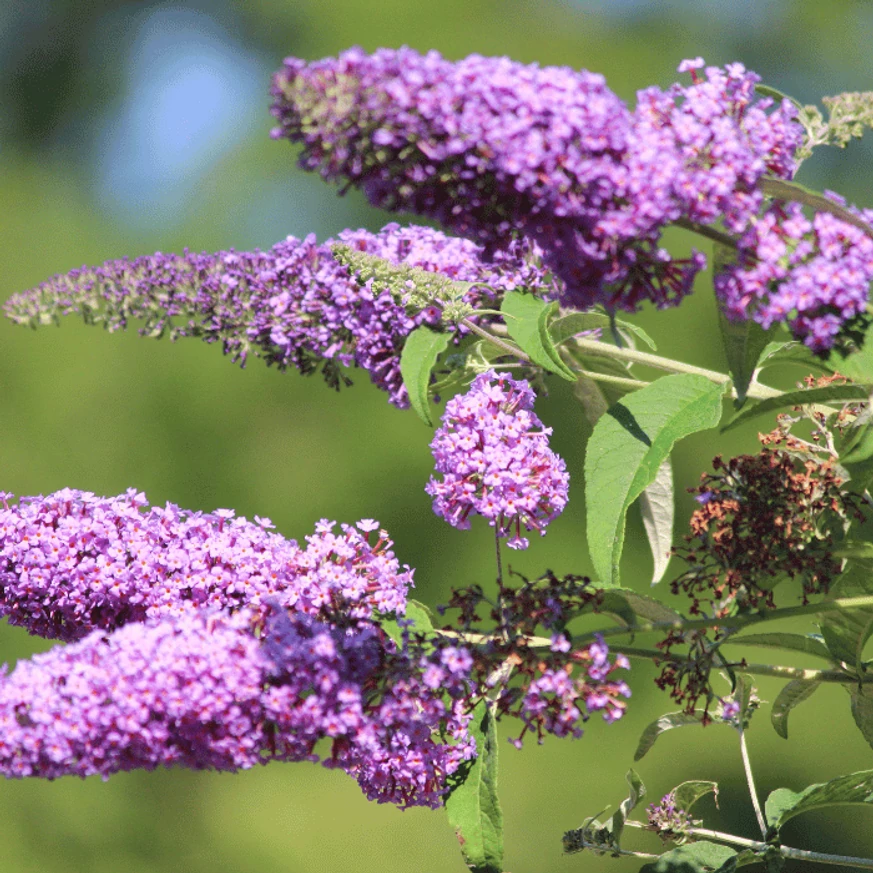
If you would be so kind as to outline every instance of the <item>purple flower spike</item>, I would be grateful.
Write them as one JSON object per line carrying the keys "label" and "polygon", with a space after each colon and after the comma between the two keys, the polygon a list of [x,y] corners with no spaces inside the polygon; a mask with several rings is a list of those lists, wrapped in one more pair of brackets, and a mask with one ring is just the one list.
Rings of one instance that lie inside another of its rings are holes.
{"label": "purple flower spike", "polygon": [[[151,626],[132,624],[107,637],[99,631],[74,644],[60,646],[18,664],[12,675],[0,677],[0,773],[11,778],[108,775],[122,771],[177,766],[199,769],[238,770],[254,766],[268,746],[262,692],[266,662],[260,655],[260,645],[241,619],[189,616]],[[297,747],[299,758],[307,757],[309,749]],[[288,758],[293,758],[292,739],[285,751]]]}
{"label": "purple flower spike", "polygon": [[[101,631],[18,664],[11,675],[0,675],[0,773],[8,778],[110,775],[123,771],[175,766],[232,771],[276,761],[318,760],[314,746],[324,738],[332,741],[324,766],[341,768],[357,779],[368,798],[405,806],[440,806],[449,775],[476,752],[461,697],[468,692],[469,657],[421,656],[391,643],[373,622],[339,629],[307,615],[276,610],[269,615],[258,638],[253,631],[253,615],[242,612],[232,617],[202,613],[124,627],[107,636]],[[429,667],[442,665],[441,684],[435,691],[425,680]]]}
{"label": "purple flower spike", "polygon": [[36,635],[75,641],[96,629],[111,630],[128,623],[164,618],[206,609],[232,612],[246,607],[262,612],[268,599],[310,614],[351,619],[369,618],[375,612],[403,614],[413,572],[397,563],[387,532],[370,533],[372,521],[365,522],[366,533],[347,525],[336,535],[333,522],[323,522],[304,548],[257,523],[252,523],[225,509],[212,514],[184,511],[173,505],[150,508],[144,495],[133,490],[113,499],[68,489],[43,497],[23,497],[17,505],[10,505],[8,494],[0,511],[0,614]]}
{"label": "purple flower spike", "polygon": [[[825,352],[834,345],[847,322],[865,313],[873,274],[873,240],[861,230],[826,212],[817,212],[810,221],[798,203],[774,203],[739,240],[739,261],[714,277],[714,285],[728,315],[737,320],[752,318],[766,329],[776,322],[785,321],[794,335],[815,352]],[[855,211],[868,223],[873,222],[873,210]]]}
{"label": "purple flower spike", "polygon": [[433,511],[458,529],[469,529],[469,515],[475,512],[486,518],[500,537],[509,538],[508,546],[524,550],[530,543],[520,534],[522,525],[543,535],[548,524],[563,511],[566,504],[569,480],[564,461],[547,446],[550,432],[532,411],[535,396],[527,381],[518,381],[492,370],[477,377],[466,394],[456,396],[447,403],[442,426],[437,431],[431,445],[437,473],[443,474],[442,482],[433,476],[424,490],[433,497]]}
{"label": "purple flower spike", "polygon": [[[18,323],[37,326],[77,312],[90,323],[102,322],[109,331],[124,329],[130,319],[142,319],[141,333],[148,336],[199,337],[210,343],[221,342],[224,353],[243,366],[252,355],[282,370],[292,367],[307,375],[321,369],[332,387],[349,380],[343,369],[354,365],[363,368],[398,408],[409,406],[398,365],[406,336],[420,324],[439,322],[438,311],[410,314],[385,290],[376,292],[368,285],[363,287],[331,256],[331,240],[320,246],[312,235],[301,241],[290,236],[267,251],[165,254],[109,261],[97,268],[85,267],[51,279],[36,288],[14,296],[5,303],[6,316]],[[524,287],[545,288],[555,293],[555,284],[528,246],[517,244],[486,259],[480,246],[424,227],[403,228],[392,223],[376,234],[363,230],[342,232],[337,240],[367,254],[446,275],[455,280],[479,283],[464,298],[469,305],[496,308],[502,292]]]}

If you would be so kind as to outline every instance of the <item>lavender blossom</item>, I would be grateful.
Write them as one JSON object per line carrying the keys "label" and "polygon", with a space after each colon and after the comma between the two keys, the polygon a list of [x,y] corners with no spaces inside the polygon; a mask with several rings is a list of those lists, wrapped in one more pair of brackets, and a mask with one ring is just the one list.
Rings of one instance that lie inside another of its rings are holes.
{"label": "lavender blossom", "polygon": [[[623,716],[626,705],[620,698],[629,698],[632,692],[624,681],[608,678],[617,669],[630,669],[627,657],[619,653],[610,664],[608,646],[601,636],[573,658],[587,665],[586,672],[573,675],[565,668],[545,668],[539,677],[533,679],[525,690],[519,714],[527,729],[536,730],[541,742],[544,732],[560,737],[566,736],[581,737],[583,732],[580,726],[593,712],[602,711],[604,720],[612,724]],[[552,644],[552,651],[562,651],[562,647]],[[520,737],[514,744],[520,748],[522,741]]]}
{"label": "lavender blossom", "polygon": [[182,510],[169,503],[164,507],[150,507],[144,495],[132,489],[117,498],[100,498],[90,493],[67,489],[45,497],[27,497],[10,506],[10,494],[0,493],[0,615],[40,636],[76,641],[94,630],[111,630],[131,622],[167,618],[204,610],[232,612],[245,608],[262,611],[270,600],[307,614],[362,619],[377,613],[404,613],[413,571],[398,564],[386,532],[380,530],[371,544],[371,531],[379,527],[374,521],[334,532],[334,522],[321,521],[304,548],[274,532],[270,520],[256,517],[254,524],[226,509],[211,514]]}
{"label": "lavender blossom", "polygon": [[[849,322],[865,314],[873,272],[873,240],[861,230],[826,212],[817,212],[811,220],[806,218],[799,203],[776,203],[767,209],[740,239],[738,262],[724,269],[714,280],[716,291],[729,317],[738,320],[751,318],[766,329],[776,322],[786,321],[793,334],[815,352],[824,352],[833,347]],[[873,220],[873,209],[856,213],[869,223]]]}
{"label": "lavender blossom", "polygon": [[[362,287],[331,255],[331,240],[319,246],[312,234],[302,241],[290,236],[267,251],[164,254],[109,261],[96,268],[85,267],[51,279],[32,290],[14,296],[4,304],[6,315],[17,323],[35,326],[57,321],[60,316],[78,313],[89,323],[102,322],[108,331],[124,329],[132,318],[144,321],[139,333],[147,336],[194,337],[221,343],[225,354],[244,365],[253,355],[282,370],[292,367],[307,375],[321,368],[331,386],[350,381],[343,369],[353,365],[363,368],[397,407],[409,406],[398,365],[405,337],[421,323],[439,323],[438,311],[408,312],[386,291],[374,291],[368,283]],[[460,281],[480,283],[467,294],[464,302],[493,309],[504,291],[555,285],[527,247],[517,246],[486,259],[479,245],[423,227],[401,228],[392,223],[376,234],[361,230],[343,232],[336,240],[363,252],[395,262],[442,273]]]}
{"label": "lavender blossom", "polygon": [[517,232],[537,242],[546,264],[566,284],[559,296],[566,305],[580,309],[599,302],[608,308],[633,310],[645,299],[660,307],[676,304],[688,291],[706,259],[698,252],[674,261],[658,243],[663,226],[680,219],[709,222],[725,216],[732,226],[748,219],[762,201],[754,186],[765,171],[789,177],[802,132],[787,101],[770,113],[771,100],[753,100],[756,76],[735,63],[724,70],[708,67],[703,81],[695,71],[703,61],[684,62],[679,71],[692,70],[692,86],[642,92],[638,108],[632,115],[598,75],[566,68],[527,66],[502,58],[469,57],[454,64],[433,51],[423,56],[410,49],[380,50],[369,56],[357,47],[336,57],[309,63],[290,57],[273,79],[273,111],[279,123],[272,135],[304,145],[299,164],[327,178],[361,188],[375,206],[423,215],[492,249],[506,244]]}
{"label": "lavender blossom", "polygon": [[437,431],[431,445],[437,473],[444,474],[442,481],[432,476],[425,489],[433,498],[433,511],[456,528],[469,529],[469,515],[475,512],[486,518],[500,537],[510,537],[508,544],[511,548],[524,549],[530,544],[521,534],[521,526],[544,535],[547,525],[562,512],[567,500],[569,479],[564,462],[547,446],[550,432],[532,411],[535,396],[528,383],[491,370],[475,378],[467,393],[453,398],[447,403],[442,426]]}
{"label": "lavender blossom", "polygon": [[0,677],[0,773],[10,778],[109,775],[126,770],[176,766],[234,771],[273,761],[318,760],[313,748],[320,739],[330,738],[333,745],[323,764],[343,769],[357,779],[368,798],[403,805],[440,805],[447,777],[476,752],[459,701],[467,689],[463,663],[455,657],[441,689],[435,691],[426,684],[420,657],[395,646],[371,622],[340,630],[304,614],[277,610],[268,617],[259,639],[253,632],[251,615],[242,612],[233,617],[196,613],[157,622],[129,625],[108,635],[98,630],[80,641],[22,661],[11,674]]}

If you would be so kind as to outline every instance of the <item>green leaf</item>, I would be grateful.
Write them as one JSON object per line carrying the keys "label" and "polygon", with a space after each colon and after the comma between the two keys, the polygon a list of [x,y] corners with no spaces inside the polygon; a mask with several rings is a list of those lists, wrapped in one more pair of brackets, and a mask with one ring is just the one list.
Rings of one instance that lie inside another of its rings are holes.
{"label": "green leaf", "polygon": [[675,807],[688,812],[696,802],[708,794],[713,794],[717,799],[718,793],[718,784],[712,781],[696,780],[691,780],[682,783],[672,790]]}
{"label": "green leaf", "polygon": [[834,373],[833,368],[816,356],[802,343],[795,341],[774,341],[767,344],[759,356],[757,367],[762,370],[768,367],[781,364],[793,364],[803,367],[808,373],[814,370],[824,373]]}
{"label": "green leaf", "polygon": [[430,414],[428,396],[431,373],[439,356],[448,346],[450,339],[449,333],[439,333],[423,325],[415,329],[407,338],[401,354],[400,366],[403,382],[409,396],[410,404],[419,416],[429,426],[433,426]]}
{"label": "green leaf", "polygon": [[[736,394],[735,406],[738,410],[745,402],[748,389],[751,383],[761,355],[768,345],[771,338],[778,328],[776,325],[766,331],[752,319],[738,321],[730,319],[725,315],[723,307],[719,306],[719,326],[726,355]],[[718,273],[723,268],[735,263],[737,258],[737,250],[733,247],[715,243],[713,249],[714,261],[713,272]]]}
{"label": "green leaf", "polygon": [[777,789],[770,794],[765,803],[765,817],[772,831],[777,832],[790,819],[802,813],[827,806],[854,804],[873,804],[873,770],[865,770],[839,777],[824,783],[811,785],[799,793],[786,788]]}
{"label": "green leaf", "polygon": [[642,759],[652,747],[660,736],[667,731],[677,728],[693,725],[701,726],[702,722],[703,710],[697,710],[692,715],[683,711],[665,714],[647,726],[641,736],[634,757],[634,762]]}
{"label": "green leaf", "polygon": [[639,618],[649,622],[665,622],[682,621],[679,613],[663,604],[659,600],[625,588],[615,587],[603,590],[598,604],[594,605],[594,611],[601,614],[608,614],[612,615],[628,627],[634,626]]}
{"label": "green leaf", "polygon": [[620,840],[625,821],[631,812],[646,795],[646,789],[640,777],[633,769],[629,769],[626,775],[626,779],[629,787],[628,797],[621,803],[619,808],[612,816],[607,826],[611,836],[611,841],[615,848],[620,848]]}
{"label": "green leaf", "polygon": [[873,389],[873,385],[865,384],[847,384],[845,385],[832,385],[824,387],[793,391],[760,401],[737,415],[720,429],[725,432],[763,415],[772,413],[787,407],[827,403],[831,401],[866,400]]}
{"label": "green leaf", "polygon": [[788,718],[792,709],[805,700],[812,696],[821,683],[813,680],[795,679],[786,684],[781,690],[773,704],[771,712],[771,722],[776,733],[784,739],[788,739]]}
{"label": "green leaf", "polygon": [[[426,633],[433,631],[432,614],[428,607],[414,600],[408,600],[405,615],[400,617],[401,621],[412,622],[411,630]],[[401,625],[397,618],[393,619],[383,619],[380,624],[383,629],[394,642],[400,645],[402,641],[403,632],[408,626],[407,624]]]}
{"label": "green leaf", "polygon": [[869,684],[852,683],[843,686],[849,692],[851,701],[851,711],[854,721],[867,742],[873,748],[873,690]]}
{"label": "green leaf", "polygon": [[500,873],[503,869],[503,817],[497,795],[497,741],[494,718],[487,701],[482,701],[475,707],[470,728],[477,745],[477,758],[458,771],[450,780],[452,787],[444,802],[450,825],[454,828],[467,866],[476,873]]}
{"label": "green leaf", "polygon": [[873,382],[873,323],[866,330],[861,347],[845,355],[836,352],[836,369],[842,374],[849,377],[856,382],[865,383]]}
{"label": "green leaf", "polygon": [[855,561],[873,561],[873,543],[867,541],[843,540],[839,544],[832,552],[833,556],[839,558],[849,558]]}
{"label": "green leaf", "polygon": [[581,406],[588,423],[592,428],[607,410],[610,404],[604,395],[603,386],[588,376],[580,373],[577,377],[576,383],[573,390],[574,396]]}
{"label": "green leaf", "polygon": [[873,458],[873,419],[869,416],[869,408],[855,423],[853,427],[846,433],[849,438],[844,446],[840,448],[839,461],[841,465],[850,468]]}
{"label": "green leaf", "polygon": [[[611,331],[612,324],[609,316],[598,312],[575,312],[555,319],[548,328],[553,341],[557,345],[582,332],[599,328],[602,331]],[[615,318],[615,324],[619,332],[625,335],[632,335],[641,340],[654,351],[658,348],[650,335],[642,328],[623,319]]]}
{"label": "green leaf", "polygon": [[643,523],[652,554],[654,566],[651,585],[655,585],[662,579],[670,560],[673,537],[674,515],[674,499],[672,466],[668,457],[660,466],[654,482],[646,488],[640,496],[640,509]]}
{"label": "green leaf", "polygon": [[642,867],[639,873],[707,873],[718,870],[727,873],[734,868],[726,865],[738,855],[737,851],[726,846],[706,841],[696,841],[676,848],[661,855],[659,859]]}
{"label": "green leaf", "polygon": [[783,632],[772,632],[770,633],[752,634],[733,637],[729,640],[730,645],[739,645],[743,644],[761,647],[790,650],[831,660],[831,656],[825,644],[818,635],[805,635]]}
{"label": "green leaf", "polygon": [[724,386],[700,376],[682,374],[663,377],[614,404],[595,426],[586,448],[585,467],[585,489],[587,508],[587,539],[591,558],[600,579],[605,586],[617,585],[628,508],[656,478],[661,465],[669,455],[676,441],[690,434],[717,426],[721,415]]}
{"label": "green leaf", "polygon": [[535,364],[570,381],[576,382],[576,375],[563,361],[548,331],[548,322],[558,307],[556,302],[548,302],[531,294],[518,291],[512,291],[505,294],[501,308],[509,335]]}
{"label": "green leaf", "polygon": [[[873,632],[873,608],[859,608],[857,609],[836,610],[822,614],[820,620],[820,629],[826,645],[833,659],[846,665],[849,670],[862,671],[862,656],[864,647]],[[868,568],[848,562],[845,569],[832,586],[827,600],[866,596],[873,594],[873,578]]]}

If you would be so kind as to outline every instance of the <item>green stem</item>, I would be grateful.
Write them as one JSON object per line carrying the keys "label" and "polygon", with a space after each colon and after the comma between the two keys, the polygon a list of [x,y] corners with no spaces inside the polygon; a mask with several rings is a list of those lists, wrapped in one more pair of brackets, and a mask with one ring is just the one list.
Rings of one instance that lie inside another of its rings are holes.
{"label": "green stem", "polygon": [[[702,376],[717,384],[728,385],[732,382],[730,376],[720,372],[696,366],[657,355],[628,348],[620,348],[604,342],[576,337],[575,342],[577,348],[587,353],[645,365],[672,373],[682,373]],[[763,399],[780,396],[783,392],[765,385],[754,384],[749,387],[747,395],[755,399]]]}
{"label": "green stem", "polygon": [[[873,869],[873,860],[864,858],[828,854],[798,849],[784,845],[775,846],[783,857],[800,860],[812,861],[825,864],[841,864],[862,869]],[[774,847],[766,843],[745,838],[722,832],[704,828],[691,827],[685,832],[691,836],[715,841],[744,848],[763,853]],[[624,825],[641,829],[650,830],[649,826],[641,822],[627,820]]]}
{"label": "green stem", "polygon": [[531,359],[518,347],[504,341],[498,337],[480,327],[468,318],[463,318],[459,323],[474,333],[501,349],[507,354],[529,363]]}
{"label": "green stem", "polygon": [[767,823],[761,807],[753,775],[741,716],[737,721],[737,729],[739,736],[742,760],[748,788],[753,806],[762,836],[765,840],[767,836]]}
{"label": "green stem", "polygon": [[578,644],[594,640],[598,635],[603,637],[650,632],[675,630],[682,631],[715,627],[735,630],[762,622],[835,611],[850,611],[856,609],[873,607],[873,595],[860,597],[845,598],[802,606],[792,607],[719,618],[684,619],[680,618],[672,621],[654,622],[640,621],[632,625],[608,628],[575,636],[572,642]]}
{"label": "green stem", "polygon": [[[792,680],[797,679],[826,683],[859,683],[864,684],[873,683],[873,673],[859,677],[839,670],[820,670],[800,668],[786,666],[751,663],[743,663],[741,669],[745,672],[752,674]],[[621,645],[620,649],[622,653],[629,657],[656,661],[658,663],[667,662],[680,663],[688,659],[677,656],[668,656],[656,649],[651,649]],[[739,644],[740,640],[735,641]]]}
{"label": "green stem", "polygon": [[732,248],[736,248],[737,244],[737,238],[709,226],[690,221],[686,219],[678,219],[672,224],[683,229],[688,230],[722,245]]}
{"label": "green stem", "polygon": [[651,383],[641,380],[608,375],[586,370],[575,370],[579,375],[587,377],[594,381],[602,382],[632,389],[637,389],[645,387]]}

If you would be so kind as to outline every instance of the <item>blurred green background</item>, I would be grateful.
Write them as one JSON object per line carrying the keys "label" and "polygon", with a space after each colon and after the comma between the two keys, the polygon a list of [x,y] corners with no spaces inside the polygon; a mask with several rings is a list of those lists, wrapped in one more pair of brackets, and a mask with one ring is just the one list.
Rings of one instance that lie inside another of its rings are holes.
{"label": "blurred green background", "polygon": [[[354,45],[436,48],[452,59],[474,52],[597,70],[629,102],[638,88],[669,84],[681,59],[700,55],[713,64],[740,60],[773,85],[807,102],[845,90],[869,90],[873,5],[867,2],[568,0],[249,0],[242,2],[121,3],[110,0],[0,0],[0,299],[81,264],[162,250],[267,247],[288,234],[329,236],[346,227],[380,228],[387,217],[296,169],[291,147],[269,140],[269,75],[288,53],[314,59]],[[35,333],[1,322],[0,487],[20,495],[46,493],[67,486],[113,496],[135,485],[153,502],[271,517],[285,535],[300,539],[323,517],[346,521],[375,516],[392,532],[400,559],[417,568],[417,597],[432,605],[446,600],[451,586],[494,580],[488,527],[456,532],[433,515],[423,489],[431,469],[428,430],[410,413],[398,412],[362,377],[337,396],[317,380],[269,371],[257,362],[241,372],[214,348],[194,342],[171,345],[85,327],[72,320]],[[107,781],[11,782],[0,785],[0,869],[5,872],[137,871],[457,871],[465,869],[442,813],[369,804],[349,778],[313,765],[275,765],[239,775],[172,772],[126,774]],[[506,819],[506,868],[517,873],[575,870],[633,870],[635,862],[561,855],[561,833],[624,797],[624,776],[643,725],[674,706],[652,685],[653,668],[634,663],[633,696],[626,720],[610,727],[593,719],[583,740],[501,748],[501,791]],[[873,765],[873,754],[853,726],[843,690],[834,686],[792,715],[790,743],[777,738],[762,711],[748,737],[762,792],[807,784]],[[668,733],[638,767],[654,801],[684,778],[714,779],[721,783],[720,811],[701,803],[709,824],[756,836],[733,731],[715,727]],[[538,407],[574,477],[569,509],[528,552],[512,556],[511,565],[526,573],[590,571],[583,535],[581,415],[560,383]],[[665,353],[724,370],[711,296],[703,280],[697,293],[676,311],[638,316]],[[870,141],[818,155],[805,166],[801,182],[834,188],[861,205],[873,205]],[[793,846],[873,855],[869,812],[799,817],[785,837]],[[715,453],[756,452],[755,429],[723,437],[710,433],[686,440],[675,457],[680,527],[692,509],[684,488],[694,484]],[[636,511],[631,513],[624,580],[646,590],[651,566]],[[0,630],[0,659],[10,663],[48,645],[4,624]],[[763,681],[761,695],[772,701],[779,685]],[[655,838],[636,834],[639,848],[657,849]],[[678,232],[670,241],[686,251],[691,241]]]}

